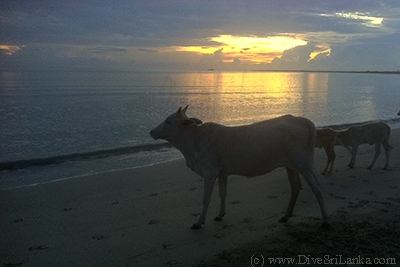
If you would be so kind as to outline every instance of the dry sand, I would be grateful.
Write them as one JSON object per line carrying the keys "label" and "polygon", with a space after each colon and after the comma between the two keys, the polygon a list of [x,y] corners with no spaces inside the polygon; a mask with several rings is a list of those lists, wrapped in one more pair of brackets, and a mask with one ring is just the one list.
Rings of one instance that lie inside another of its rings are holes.
{"label": "dry sand", "polygon": [[320,211],[315,197],[305,182],[294,211],[294,215],[285,225],[277,222],[283,214],[289,201],[290,189],[285,170],[280,168],[264,176],[249,179],[237,176],[231,176],[228,183],[227,214],[222,222],[212,221],[218,212],[219,204],[218,194],[215,188],[206,224],[198,231],[189,228],[197,220],[201,209],[203,180],[188,169],[182,160],[142,168],[99,174],[30,187],[0,191],[0,266],[251,266],[253,256],[253,266],[268,266],[271,258],[290,258],[310,266],[323,266],[327,263],[343,263],[349,260],[361,266],[369,261],[400,264],[400,130],[393,130],[390,143],[393,147],[389,169],[385,171],[380,169],[384,164],[384,153],[380,156],[373,170],[366,169],[373,156],[373,147],[366,145],[361,147],[354,170],[346,167],[351,155],[344,148],[336,147],[338,157],[332,174],[323,176],[318,173],[324,168],[326,158],[323,150],[316,149],[316,172],[319,179],[332,225],[330,229],[325,230],[320,227],[321,219]]}

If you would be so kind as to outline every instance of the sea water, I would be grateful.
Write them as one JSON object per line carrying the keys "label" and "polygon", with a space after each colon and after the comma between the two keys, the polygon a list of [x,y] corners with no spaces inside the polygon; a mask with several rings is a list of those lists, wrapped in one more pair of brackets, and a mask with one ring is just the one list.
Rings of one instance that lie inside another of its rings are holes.
{"label": "sea water", "polygon": [[0,73],[0,155],[0,189],[31,185],[95,173],[144,166],[181,158],[179,151],[165,145],[165,141],[152,139],[148,133],[179,107],[189,106],[187,114],[205,122],[211,121],[230,126],[243,125],[288,114],[309,118],[318,127],[333,125],[347,125],[354,123],[377,120],[387,121],[393,127],[397,127],[399,122],[397,114],[400,109],[400,74],[354,73],[258,72],[139,73],[125,72],[60,72],[56,71],[4,72]]}

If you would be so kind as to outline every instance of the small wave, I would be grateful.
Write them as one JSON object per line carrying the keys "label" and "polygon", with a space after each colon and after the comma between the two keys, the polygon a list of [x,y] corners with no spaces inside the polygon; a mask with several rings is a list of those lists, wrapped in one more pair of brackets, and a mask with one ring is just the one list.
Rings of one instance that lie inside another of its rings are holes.
{"label": "small wave", "polygon": [[89,152],[77,153],[57,156],[51,157],[30,159],[5,162],[0,162],[0,171],[6,171],[24,169],[29,167],[38,166],[44,166],[48,165],[61,164],[66,162],[97,159],[136,153],[141,152],[162,150],[163,149],[172,148],[173,146],[168,143],[163,143],[159,144],[149,144],[137,146],[116,148],[114,149],[101,150]]}
{"label": "small wave", "polygon": [[[22,160],[4,162],[0,162],[0,171],[10,171],[23,169],[36,166],[45,166],[65,163],[75,161],[89,160],[105,158],[109,157],[120,156],[130,154],[149,151],[154,151],[173,148],[173,145],[169,143],[161,143],[159,144],[148,144],[137,146],[127,147],[123,147],[112,149],[101,150],[89,152],[77,153],[57,156],[51,157]],[[335,125],[319,126],[316,128],[331,128],[335,130],[343,130],[349,128],[350,126],[363,124],[373,121],[365,121],[363,122],[351,123],[347,123]],[[400,128],[400,118],[391,118],[389,119],[379,120],[385,122],[395,128]]]}

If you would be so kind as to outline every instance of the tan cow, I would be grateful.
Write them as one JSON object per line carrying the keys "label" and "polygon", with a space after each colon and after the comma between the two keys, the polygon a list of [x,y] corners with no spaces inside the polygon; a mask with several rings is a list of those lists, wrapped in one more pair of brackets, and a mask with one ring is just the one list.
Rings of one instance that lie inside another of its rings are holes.
{"label": "tan cow", "polygon": [[149,133],[155,139],[164,139],[171,143],[182,152],[189,168],[204,178],[203,207],[200,218],[191,228],[195,229],[200,228],[205,222],[207,212],[215,182],[218,177],[219,193],[221,201],[220,211],[215,220],[221,221],[225,214],[225,202],[227,191],[227,176],[233,174],[249,177],[263,175],[279,167],[286,167],[291,187],[291,198],[285,215],[279,221],[286,222],[292,214],[301,186],[300,173],[310,186],[320,205],[324,227],[328,225],[328,219],[319,185],[313,171],[313,163],[315,139],[315,128],[313,123],[307,119],[288,115],[244,126],[228,127],[214,123],[202,123],[197,119],[190,118],[186,115],[187,105],[183,110],[181,109],[167,117],[163,122]]}
{"label": "tan cow", "polygon": [[332,171],[336,156],[336,154],[334,150],[334,147],[337,142],[338,138],[338,134],[337,132],[333,130],[328,128],[323,128],[325,129],[320,129],[316,130],[316,142],[315,147],[324,149],[327,157],[327,162],[322,174],[329,173],[333,172]]}
{"label": "tan cow", "polygon": [[382,145],[385,151],[386,159],[383,169],[388,169],[390,150],[392,147],[388,144],[390,136],[391,129],[386,123],[382,122],[373,122],[371,123],[367,123],[360,125],[355,125],[344,131],[339,131],[339,140],[344,144],[352,147],[352,157],[348,165],[350,168],[354,167],[359,144],[367,144],[371,145],[375,144],[375,154],[372,162],[368,167],[370,170],[374,165],[380,153],[380,151]]}
{"label": "tan cow", "polygon": [[328,128],[322,128],[324,129],[320,129],[316,130],[316,142],[315,147],[320,148],[324,148],[325,152],[327,156],[327,162],[325,168],[321,174],[330,173],[332,172],[334,164],[336,158],[336,154],[334,148],[335,145],[341,145],[351,152],[352,152],[350,148],[347,145],[343,144],[339,138],[340,134],[336,131],[332,129]]}

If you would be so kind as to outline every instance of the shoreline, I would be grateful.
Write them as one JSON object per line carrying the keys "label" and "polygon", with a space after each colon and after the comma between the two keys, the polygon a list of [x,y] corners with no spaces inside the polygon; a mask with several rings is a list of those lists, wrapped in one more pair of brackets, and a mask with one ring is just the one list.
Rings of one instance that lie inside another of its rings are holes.
{"label": "shoreline", "polygon": [[103,173],[34,186],[0,191],[1,214],[0,227],[0,264],[6,266],[219,266],[248,264],[252,255],[258,254],[270,257],[295,257],[299,255],[322,257],[329,252],[348,257],[363,256],[367,257],[396,258],[396,263],[400,262],[400,233],[399,229],[400,209],[400,129],[392,130],[391,142],[392,149],[388,171],[382,170],[385,153],[381,154],[372,170],[366,170],[373,156],[374,147],[366,145],[360,147],[354,170],[347,167],[350,156],[346,148],[336,147],[337,158],[332,175],[320,175],[326,161],[325,152],[321,149],[315,150],[315,172],[320,183],[332,227],[328,232],[320,228],[321,216],[316,199],[308,185],[304,182],[292,218],[285,224],[277,222],[285,211],[290,197],[290,189],[285,170],[279,168],[265,175],[248,179],[238,176],[230,176],[228,184],[227,214],[221,223],[212,220],[219,210],[218,188],[214,188],[213,195],[205,225],[199,230],[189,229],[201,212],[202,179],[187,168],[183,159],[146,167]]}
{"label": "shoreline", "polygon": [[[30,170],[29,168],[35,167],[43,168],[57,166],[62,166],[62,164],[82,163],[98,160],[116,159],[128,155],[134,155],[140,153],[147,153],[151,152],[158,153],[168,151],[180,154],[172,145],[166,142],[153,144],[147,144],[130,147],[124,147],[80,153],[76,153],[68,155],[63,155],[45,158],[28,159],[5,162],[0,162],[0,174],[8,175],[20,170]],[[159,158],[157,162],[150,162],[147,159],[144,164],[140,164],[136,166],[128,166],[129,164],[115,168],[108,169],[97,172],[87,172],[80,174],[75,174],[57,179],[54,179],[42,181],[36,181],[28,184],[0,187],[0,191],[17,188],[35,186],[41,184],[51,183],[59,180],[72,179],[97,174],[129,169],[134,169],[149,166],[156,164],[160,164],[171,161],[164,158]],[[337,130],[342,130],[354,125],[366,123],[371,121],[363,121],[365,122],[347,123],[332,125],[318,126],[315,128],[331,128]],[[400,129],[400,118],[395,118],[381,120],[389,124],[392,130]],[[180,158],[172,160],[180,160]]]}

